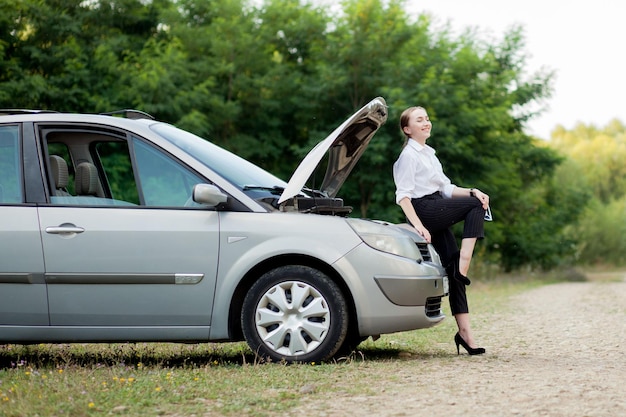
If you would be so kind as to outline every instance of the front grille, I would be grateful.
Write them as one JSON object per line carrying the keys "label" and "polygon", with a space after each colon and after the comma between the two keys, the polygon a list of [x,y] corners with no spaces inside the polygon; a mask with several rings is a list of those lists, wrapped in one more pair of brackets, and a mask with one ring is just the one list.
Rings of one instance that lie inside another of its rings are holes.
{"label": "front grille", "polygon": [[416,243],[422,257],[423,261],[429,262],[433,260],[432,259],[429,248],[427,243]]}
{"label": "front grille", "polygon": [[442,314],[441,309],[441,304],[442,298],[440,297],[430,297],[432,298],[427,298],[425,308],[425,313],[427,317],[436,317],[441,315]]}

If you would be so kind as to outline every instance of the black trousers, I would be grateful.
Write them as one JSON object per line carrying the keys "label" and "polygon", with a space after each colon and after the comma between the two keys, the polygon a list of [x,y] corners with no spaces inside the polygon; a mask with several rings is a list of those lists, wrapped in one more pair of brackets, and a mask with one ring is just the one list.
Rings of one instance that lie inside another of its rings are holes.
{"label": "black trousers", "polygon": [[[463,238],[475,238],[480,239],[484,238],[484,218],[485,212],[479,200],[473,197],[469,197],[446,199],[439,192],[412,200],[412,204],[418,216],[431,235],[431,242],[438,253],[447,271],[451,270],[450,266],[459,250],[456,238],[449,227],[464,220]],[[465,284],[454,278],[448,272],[450,289],[449,300],[452,315],[469,313]]]}

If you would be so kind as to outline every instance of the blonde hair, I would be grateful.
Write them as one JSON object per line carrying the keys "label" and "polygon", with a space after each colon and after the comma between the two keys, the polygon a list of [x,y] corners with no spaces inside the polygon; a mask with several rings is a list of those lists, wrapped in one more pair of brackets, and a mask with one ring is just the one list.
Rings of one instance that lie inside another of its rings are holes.
{"label": "blonde hair", "polygon": [[422,109],[422,110],[426,111],[424,107],[420,106],[413,106],[408,108],[403,111],[400,117],[400,128],[402,133],[405,137],[405,142],[404,140],[403,148],[408,143],[409,137],[404,130],[404,127],[408,126],[410,118],[410,116],[412,112],[418,109]]}

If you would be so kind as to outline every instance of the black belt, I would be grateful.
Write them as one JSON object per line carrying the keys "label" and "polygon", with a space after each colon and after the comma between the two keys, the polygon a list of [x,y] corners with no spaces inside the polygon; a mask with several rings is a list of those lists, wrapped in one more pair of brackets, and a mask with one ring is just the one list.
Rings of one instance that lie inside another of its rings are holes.
{"label": "black belt", "polygon": [[442,196],[440,192],[438,191],[435,192],[418,198],[411,199],[414,200],[435,199],[439,199],[443,197]]}

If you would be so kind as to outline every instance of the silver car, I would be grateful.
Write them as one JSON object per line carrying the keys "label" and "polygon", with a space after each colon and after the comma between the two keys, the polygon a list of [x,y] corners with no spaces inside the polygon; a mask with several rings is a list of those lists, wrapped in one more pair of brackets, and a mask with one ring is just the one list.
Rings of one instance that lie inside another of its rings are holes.
{"label": "silver car", "polygon": [[[447,294],[447,278],[434,248],[404,225],[352,218],[337,192],[387,115],[386,101],[378,97],[360,109],[310,152],[287,183],[251,163],[199,137],[138,112],[126,111],[121,115],[95,115],[29,111],[0,111],[0,343],[97,342],[173,342],[246,341],[254,353],[269,361],[324,361],[353,348],[369,336],[429,327],[443,321],[442,300]],[[320,190],[304,189],[305,183],[323,158],[328,168]]]}

